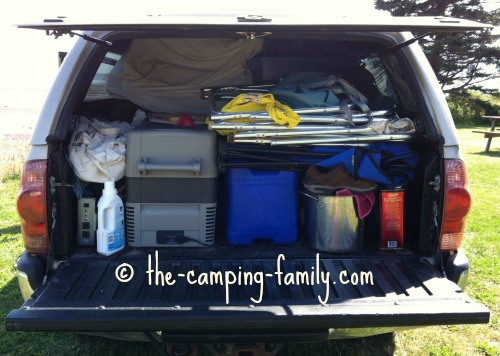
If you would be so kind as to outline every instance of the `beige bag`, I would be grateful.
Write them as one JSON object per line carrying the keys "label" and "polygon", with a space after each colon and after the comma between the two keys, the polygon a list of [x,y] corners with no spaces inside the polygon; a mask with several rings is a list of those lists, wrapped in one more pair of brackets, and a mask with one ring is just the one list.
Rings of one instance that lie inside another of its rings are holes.
{"label": "beige bag", "polygon": [[127,51],[113,68],[108,78],[107,87],[112,96],[129,100],[136,104],[153,112],[184,113],[189,109],[189,113],[205,114],[209,113],[209,102],[200,98],[200,88],[230,85],[244,85],[252,83],[251,73],[247,66],[247,61],[262,50],[263,43],[261,39],[190,39],[165,38],[163,39],[148,39],[134,40]]}

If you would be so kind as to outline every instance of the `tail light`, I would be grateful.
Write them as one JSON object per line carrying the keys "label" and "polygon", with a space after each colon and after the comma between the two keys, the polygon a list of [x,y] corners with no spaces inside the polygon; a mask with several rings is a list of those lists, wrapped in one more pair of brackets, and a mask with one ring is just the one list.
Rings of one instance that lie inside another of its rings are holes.
{"label": "tail light", "polygon": [[465,220],[471,206],[471,197],[468,188],[468,183],[465,163],[460,160],[445,160],[445,167],[444,206],[441,230],[440,245],[442,251],[450,251],[458,249],[460,247],[465,226]]}
{"label": "tail light", "polygon": [[21,228],[25,247],[27,252],[33,254],[48,254],[48,248],[47,218],[46,203],[46,180],[47,162],[43,160],[29,161],[25,163],[21,178],[20,189],[17,201],[17,208],[21,223]]}

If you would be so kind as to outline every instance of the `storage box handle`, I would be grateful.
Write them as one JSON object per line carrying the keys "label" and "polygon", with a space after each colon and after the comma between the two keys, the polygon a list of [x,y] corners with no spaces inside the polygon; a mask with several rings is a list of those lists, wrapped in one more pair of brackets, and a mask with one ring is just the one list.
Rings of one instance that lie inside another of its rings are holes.
{"label": "storage box handle", "polygon": [[151,171],[170,171],[189,172],[193,172],[193,175],[198,176],[201,174],[201,157],[195,157],[192,163],[184,164],[160,163],[153,163],[149,162],[147,158],[141,159],[138,165],[138,169],[141,175],[147,175]]}

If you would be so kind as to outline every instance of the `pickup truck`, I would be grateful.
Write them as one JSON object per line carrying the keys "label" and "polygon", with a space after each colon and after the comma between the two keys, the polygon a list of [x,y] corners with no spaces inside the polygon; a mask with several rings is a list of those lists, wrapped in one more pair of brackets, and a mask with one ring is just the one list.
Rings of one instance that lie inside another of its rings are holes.
{"label": "pickup truck", "polygon": [[[101,22],[56,18],[19,27],[43,30],[55,36],[74,35],[81,37],[64,59],[31,138],[31,148],[23,170],[17,204],[26,251],[17,259],[18,280],[25,303],[9,313],[4,323],[9,331],[66,331],[162,343],[239,343],[315,341],[372,335],[431,325],[488,323],[490,311],[464,294],[470,263],[460,247],[471,199],[453,120],[442,91],[414,33],[482,30],[485,25],[462,19],[376,16],[360,17],[294,14],[247,15],[199,11],[191,13],[153,15]],[[97,208],[105,180],[113,181],[124,208],[121,220],[126,235],[116,253],[108,255],[98,254],[98,231],[109,217]],[[294,96],[309,93],[332,96],[338,104],[300,106],[287,103],[279,89],[296,72],[303,81],[290,89]],[[356,158],[359,153],[372,162],[379,157],[378,172],[389,181],[380,180]],[[89,156],[98,137],[113,140],[100,154]],[[334,79],[335,85],[308,86],[308,77]],[[238,99],[247,109],[230,110]],[[374,124],[385,125],[382,132],[372,130]],[[79,164],[77,154],[87,155],[85,163]],[[114,164],[121,165],[118,174],[111,176]]]}

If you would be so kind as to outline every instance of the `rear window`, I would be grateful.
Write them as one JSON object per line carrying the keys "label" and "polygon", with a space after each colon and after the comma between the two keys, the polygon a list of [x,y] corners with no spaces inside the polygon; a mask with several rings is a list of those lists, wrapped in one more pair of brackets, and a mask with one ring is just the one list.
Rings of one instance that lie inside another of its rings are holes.
{"label": "rear window", "polygon": [[117,53],[111,52],[107,52],[96,73],[93,79],[85,97],[85,101],[89,101],[102,100],[108,99],[112,97],[106,87],[107,85],[108,77],[113,68],[121,57],[121,55]]}

